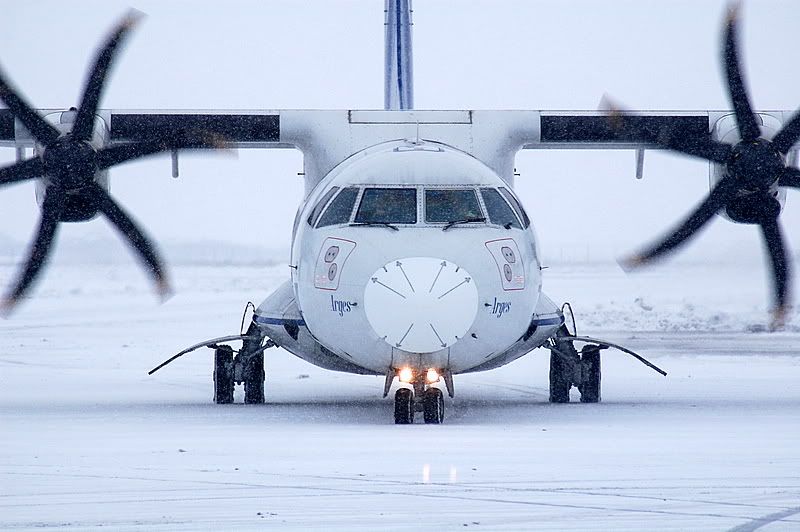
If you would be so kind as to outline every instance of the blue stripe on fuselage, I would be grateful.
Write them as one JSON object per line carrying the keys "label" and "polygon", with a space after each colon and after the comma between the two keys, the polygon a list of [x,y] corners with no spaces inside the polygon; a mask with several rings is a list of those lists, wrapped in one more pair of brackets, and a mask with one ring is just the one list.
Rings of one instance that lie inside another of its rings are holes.
{"label": "blue stripe on fuselage", "polygon": [[563,317],[556,317],[552,318],[534,319],[533,324],[537,326],[560,325],[564,323]]}
{"label": "blue stripe on fuselage", "polygon": [[257,324],[262,325],[288,325],[306,326],[304,319],[295,319],[273,318],[255,315],[253,319]]}

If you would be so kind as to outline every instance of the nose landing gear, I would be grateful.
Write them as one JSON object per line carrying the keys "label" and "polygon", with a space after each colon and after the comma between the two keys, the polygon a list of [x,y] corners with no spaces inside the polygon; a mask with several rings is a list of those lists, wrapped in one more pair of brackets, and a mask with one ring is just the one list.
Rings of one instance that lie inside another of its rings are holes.
{"label": "nose landing gear", "polygon": [[411,383],[414,389],[406,388],[399,388],[395,394],[395,405],[394,412],[395,424],[413,424],[415,412],[422,412],[425,424],[441,424],[444,419],[444,400],[442,390],[426,382],[420,377]]}

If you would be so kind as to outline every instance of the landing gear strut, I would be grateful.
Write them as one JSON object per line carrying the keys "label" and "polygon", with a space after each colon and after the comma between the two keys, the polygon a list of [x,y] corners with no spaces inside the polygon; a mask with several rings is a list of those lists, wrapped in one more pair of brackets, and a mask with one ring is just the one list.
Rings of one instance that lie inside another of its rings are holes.
{"label": "landing gear strut", "polygon": [[245,404],[263,404],[265,400],[264,386],[265,378],[263,351],[254,355],[242,357],[243,349],[235,358],[233,349],[226,345],[215,346],[213,379],[214,385],[214,402],[218,404],[230,404],[234,402],[234,390],[237,383],[243,383],[245,395],[244,400]]}
{"label": "landing gear strut", "polygon": [[580,401],[584,403],[595,403],[600,402],[601,396],[600,391],[601,373],[600,350],[608,347],[600,345],[586,345],[578,352],[570,338],[575,338],[564,325],[559,330],[551,344],[550,371],[550,387],[549,402],[554,403],[566,403],[570,402],[569,391],[573,385],[577,387],[581,394]]}
{"label": "landing gear strut", "polygon": [[252,323],[243,339],[243,346],[235,357],[233,348],[227,345],[210,345],[215,349],[214,364],[214,402],[218,404],[230,404],[234,402],[234,388],[237,383],[243,384],[245,395],[244,400],[245,404],[263,404],[265,400],[264,385],[265,381],[264,358],[264,349],[256,324]]}

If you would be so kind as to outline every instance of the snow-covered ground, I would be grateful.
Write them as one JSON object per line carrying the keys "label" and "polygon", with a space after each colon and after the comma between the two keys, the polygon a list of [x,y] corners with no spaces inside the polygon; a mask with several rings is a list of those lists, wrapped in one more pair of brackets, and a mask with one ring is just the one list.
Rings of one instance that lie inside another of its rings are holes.
{"label": "snow-covered ground", "polygon": [[[237,332],[245,301],[259,301],[288,274],[286,266],[173,265],[177,296],[159,307],[143,275],[133,264],[82,266],[54,261],[32,299],[0,329],[0,529],[201,530],[275,528],[287,529],[596,530],[800,530],[800,318],[794,313],[785,332],[765,334],[767,294],[763,270],[674,264],[629,277],[612,265],[553,266],[546,271],[545,290],[553,299],[573,302],[580,333],[603,337],[638,350],[670,373],[665,379],[626,355],[605,351],[602,404],[550,405],[547,401],[547,352],[536,352],[497,371],[456,377],[456,399],[447,402],[445,425],[394,426],[391,400],[380,398],[383,379],[326,372],[275,349],[267,352],[267,405],[217,405],[211,404],[211,350],[197,351],[148,378],[146,371],[180,349],[199,340]],[[0,279],[6,285],[13,268],[0,265]]]}

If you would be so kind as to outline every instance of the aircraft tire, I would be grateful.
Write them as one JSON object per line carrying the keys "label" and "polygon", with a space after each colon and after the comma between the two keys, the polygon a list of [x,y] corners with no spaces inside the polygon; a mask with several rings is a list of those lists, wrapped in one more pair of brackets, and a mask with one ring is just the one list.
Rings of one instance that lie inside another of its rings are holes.
{"label": "aircraft tire", "polygon": [[257,355],[250,357],[244,371],[244,389],[245,393],[244,400],[245,404],[263,404],[265,401],[265,382],[264,359],[264,352]]}
{"label": "aircraft tire", "polygon": [[444,402],[442,390],[431,386],[423,395],[423,410],[424,420],[426,424],[441,424],[444,419]]}
{"label": "aircraft tire", "polygon": [[407,388],[399,388],[395,395],[395,405],[394,412],[395,424],[412,424],[414,420],[414,413],[415,409],[413,391]]}
{"label": "aircraft tire", "polygon": [[551,352],[550,361],[549,384],[549,402],[554,403],[568,403],[570,399],[569,392],[572,382],[572,372],[569,364],[560,356]]}
{"label": "aircraft tire", "polygon": [[581,370],[583,378],[579,389],[581,394],[580,401],[583,403],[596,403],[601,401],[601,364],[600,349],[595,346],[588,346],[583,349],[581,357]]}
{"label": "aircraft tire", "polygon": [[233,350],[230,346],[220,346],[215,349],[214,360],[214,371],[213,375],[214,389],[214,402],[217,404],[231,404],[234,400],[234,373]]}

